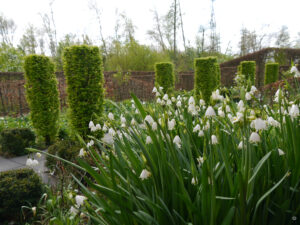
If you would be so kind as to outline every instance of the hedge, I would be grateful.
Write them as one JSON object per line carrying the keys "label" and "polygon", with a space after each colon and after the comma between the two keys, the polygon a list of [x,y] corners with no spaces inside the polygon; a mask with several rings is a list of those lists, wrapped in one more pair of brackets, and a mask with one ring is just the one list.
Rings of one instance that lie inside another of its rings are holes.
{"label": "hedge", "polygon": [[54,75],[55,67],[49,57],[38,55],[30,55],[25,58],[24,68],[25,72],[24,76],[26,82],[25,87],[26,99],[28,103],[30,110],[30,117],[34,128],[37,134],[45,138],[46,144],[49,145],[56,135],[58,131],[59,106],[60,106],[59,98],[59,94],[57,86],[57,82],[55,74]]}
{"label": "hedge", "polygon": [[214,57],[204,57],[202,58],[197,58],[194,60],[195,76],[194,88],[195,96],[198,99],[202,98],[206,101],[204,102],[209,103],[212,92],[218,84],[217,72],[216,67],[216,58]]}
{"label": "hedge", "polygon": [[28,153],[26,149],[25,148],[29,147],[33,147],[35,143],[35,134],[28,128],[13,128],[11,129],[6,129],[2,130],[0,134],[1,152],[6,155],[9,156],[19,156],[24,155]]}
{"label": "hedge", "polygon": [[167,62],[163,62],[161,63],[156,63],[155,66],[155,85],[158,86],[163,87],[163,91],[166,93],[172,92],[173,91],[175,86],[175,82],[174,67],[172,63]]}
{"label": "hedge", "polygon": [[267,63],[265,66],[265,84],[267,84],[272,83],[277,81],[279,76],[279,64],[277,63]]}
{"label": "hedge", "polygon": [[246,80],[250,80],[252,85],[256,84],[255,83],[256,71],[256,62],[254,61],[242,61],[240,65],[241,65],[240,70],[241,74],[244,75]]}
{"label": "hedge", "polygon": [[4,222],[5,220],[10,219],[18,219],[21,215],[21,207],[28,205],[36,206],[36,204],[40,198],[43,192],[42,189],[42,183],[38,175],[31,169],[18,169],[4,172],[0,172],[0,221]]}
{"label": "hedge", "polygon": [[88,125],[94,113],[100,116],[103,110],[103,98],[104,94],[103,87],[103,75],[102,60],[99,49],[98,47],[83,45],[78,46],[72,46],[65,49],[63,54],[64,72],[66,77],[69,111],[69,116],[71,124],[77,133],[85,137],[89,134],[89,129]]}

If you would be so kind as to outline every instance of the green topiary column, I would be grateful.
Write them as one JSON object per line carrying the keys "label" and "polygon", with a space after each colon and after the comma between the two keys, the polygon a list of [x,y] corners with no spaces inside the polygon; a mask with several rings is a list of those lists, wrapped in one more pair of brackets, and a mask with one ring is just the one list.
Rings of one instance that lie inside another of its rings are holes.
{"label": "green topiary column", "polygon": [[256,62],[254,61],[242,61],[240,65],[241,65],[240,70],[241,74],[244,75],[246,80],[250,80],[252,85],[256,84],[255,83],[256,71]]}
{"label": "green topiary column", "polygon": [[30,55],[25,58],[24,68],[25,72],[25,79],[26,83],[25,85],[26,97],[30,110],[30,117],[34,128],[37,134],[45,138],[46,144],[49,145],[53,140],[57,134],[59,126],[58,127],[59,109],[60,103],[56,77],[54,73],[55,67],[48,57],[39,55]]}
{"label": "green topiary column", "polygon": [[175,87],[175,81],[174,68],[172,63],[166,62],[162,62],[164,63],[156,63],[155,66],[155,85],[163,87],[163,91],[166,93],[169,93],[173,91]]}
{"label": "green topiary column", "polygon": [[198,99],[202,96],[206,103],[209,103],[210,97],[212,93],[213,89],[214,90],[218,83],[217,71],[216,66],[216,58],[214,57],[208,57],[204,58],[198,58],[194,60],[195,75],[194,80],[194,87],[195,97]]}
{"label": "green topiary column", "polygon": [[221,78],[221,72],[219,63],[215,62],[215,66],[216,80],[215,87],[213,88],[218,88],[220,86]]}
{"label": "green topiary column", "polygon": [[103,110],[103,99],[104,95],[103,84],[103,75],[102,60],[99,49],[98,47],[83,45],[78,46],[73,46],[65,49],[63,56],[64,69],[64,73],[66,77],[68,98],[69,112],[70,121],[72,126],[78,133],[84,137],[89,133],[89,123],[92,119],[93,113],[100,115]]}
{"label": "green topiary column", "polygon": [[278,80],[279,72],[279,64],[277,63],[267,63],[265,66],[265,84],[267,84],[275,82]]}

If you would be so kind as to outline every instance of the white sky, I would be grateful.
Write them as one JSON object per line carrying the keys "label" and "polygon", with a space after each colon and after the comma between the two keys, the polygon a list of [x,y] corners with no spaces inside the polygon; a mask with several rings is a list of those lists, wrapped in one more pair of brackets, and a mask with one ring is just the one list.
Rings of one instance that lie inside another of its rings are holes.
{"label": "white sky", "polygon": [[[229,42],[234,50],[236,51],[240,35],[240,29],[243,26],[251,30],[254,29],[260,32],[274,32],[279,30],[282,25],[287,25],[292,39],[300,30],[299,19],[300,0],[216,0],[214,5],[217,25],[217,31],[221,33],[222,51],[224,52]],[[136,37],[140,43],[146,44],[150,44],[151,42],[146,34],[147,30],[152,29],[153,25],[153,16],[151,9],[157,8],[159,15],[165,14],[168,10],[172,0],[96,0],[98,5],[102,12],[102,21],[103,33],[106,38],[113,35],[116,18],[116,8],[120,12],[125,12],[137,28],[136,33]],[[58,39],[68,33],[87,34],[98,44],[99,43],[98,27],[95,15],[88,7],[89,0],[55,0],[53,5],[54,17],[56,23]],[[0,0],[0,12],[5,16],[14,20],[18,27],[16,33],[17,39],[21,36],[29,22],[37,27],[42,27],[42,22],[39,13],[49,13],[49,0]],[[200,25],[208,25],[210,20],[210,0],[180,0],[182,10],[184,27],[186,38],[193,44]],[[271,25],[268,27],[263,27],[263,25]]]}

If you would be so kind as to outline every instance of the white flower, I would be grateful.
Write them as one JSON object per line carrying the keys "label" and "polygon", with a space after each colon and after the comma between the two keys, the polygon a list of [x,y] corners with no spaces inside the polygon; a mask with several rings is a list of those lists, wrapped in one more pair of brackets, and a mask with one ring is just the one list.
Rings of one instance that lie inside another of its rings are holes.
{"label": "white flower", "polygon": [[290,110],[289,111],[289,115],[293,118],[297,118],[295,117],[299,116],[299,109],[297,105],[293,104]]}
{"label": "white flower", "polygon": [[159,89],[161,92],[163,89],[163,87],[160,86]]}
{"label": "white flower", "polygon": [[193,185],[196,185],[198,183],[198,179],[194,177],[193,177],[191,181],[192,186]]}
{"label": "white flower", "polygon": [[225,114],[223,110],[218,110],[218,115],[223,118],[225,117]]}
{"label": "white flower", "polygon": [[150,124],[148,125],[152,125],[154,121],[152,117],[149,115],[147,115],[144,120],[145,121],[146,121]]}
{"label": "white flower", "polygon": [[213,136],[212,134],[211,139],[213,145],[218,144],[218,140],[216,136],[214,134]]}
{"label": "white flower", "polygon": [[229,106],[227,104],[226,107],[226,111],[227,113],[231,112],[231,110]]}
{"label": "white flower", "polygon": [[244,115],[243,113],[239,112],[237,112],[236,116],[232,118],[232,123],[234,123],[238,122],[243,121]]}
{"label": "white flower", "polygon": [[189,99],[188,104],[191,105],[195,105],[195,101],[193,96],[192,95]]}
{"label": "white flower", "polygon": [[161,104],[161,99],[159,98],[157,98],[156,102],[157,104]]}
{"label": "white flower", "polygon": [[107,133],[106,135],[105,133],[101,140],[106,144],[112,145],[114,142],[113,136],[111,134]]}
{"label": "white flower", "polygon": [[78,211],[75,207],[71,206],[70,211],[69,209],[70,213],[74,216],[77,215]]}
{"label": "white flower", "polygon": [[115,136],[116,133],[114,129],[112,128],[110,128],[108,132],[111,136]]}
{"label": "white flower", "polygon": [[245,110],[244,106],[244,102],[241,100],[240,100],[237,106],[238,110],[241,112],[243,112]]}
{"label": "white flower", "polygon": [[89,124],[89,128],[91,129],[96,126],[94,125],[93,121],[90,121]]}
{"label": "white flower", "polygon": [[90,128],[92,132],[94,132],[98,129],[94,126]]}
{"label": "white flower", "polygon": [[153,131],[157,130],[157,123],[155,122],[153,122],[151,128],[152,126],[152,129]]}
{"label": "white flower", "polygon": [[102,129],[105,133],[108,129],[107,125],[105,123],[102,128]]}
{"label": "white flower", "polygon": [[41,156],[41,153],[37,152],[39,153],[36,153],[36,157],[39,158],[41,158],[42,154]]}
{"label": "white flower", "polygon": [[238,144],[238,149],[243,149],[243,141],[240,141],[239,146]]}
{"label": "white flower", "polygon": [[181,140],[179,136],[177,135],[176,135],[173,140],[173,143],[177,145],[178,148],[181,148]]}
{"label": "white flower", "polygon": [[247,92],[245,96],[246,100],[249,100],[247,101],[251,100],[252,97],[250,92]]}
{"label": "white flower", "polygon": [[261,119],[262,118],[258,118],[254,120],[253,120],[250,125],[250,127],[255,129],[256,131],[265,130],[267,129],[267,125],[266,121]]}
{"label": "white flower", "polygon": [[278,154],[281,156],[285,154],[286,153],[282,150],[278,148]]}
{"label": "white flower", "polygon": [[195,105],[194,104],[190,104],[188,107],[188,112],[192,114],[193,115],[197,115],[197,111]]}
{"label": "white flower", "polygon": [[152,93],[156,93],[157,92],[157,88],[155,86],[152,91]]}
{"label": "white flower", "polygon": [[200,98],[199,103],[201,106],[205,106],[205,102],[202,98],[201,100]]}
{"label": "white flower", "polygon": [[171,100],[169,98],[166,103],[167,106],[168,104],[168,106],[172,104]]}
{"label": "white flower", "polygon": [[254,86],[251,86],[250,94],[251,92],[252,96],[257,90],[258,89]]}
{"label": "white flower", "polygon": [[197,158],[198,164],[198,166],[201,166],[203,164],[204,160],[204,158],[200,156]]}
{"label": "white flower", "polygon": [[108,117],[110,120],[114,120],[114,115],[110,112],[108,115]]}
{"label": "white flower", "polygon": [[198,123],[193,129],[193,131],[194,133],[200,131],[200,125]]}
{"label": "white flower", "polygon": [[172,97],[171,100],[172,102],[176,102],[176,98],[174,97]]}
{"label": "white flower", "polygon": [[82,147],[79,152],[79,157],[84,157],[87,153]]}
{"label": "white flower", "polygon": [[168,94],[165,94],[162,99],[166,101],[169,99],[168,96]]}
{"label": "white flower", "polygon": [[32,207],[33,216],[37,215],[36,214],[36,207]]}
{"label": "white flower", "polygon": [[156,97],[157,97],[161,96],[160,92],[156,92]]}
{"label": "white flower", "polygon": [[75,199],[77,207],[78,206],[79,207],[84,204],[84,202],[87,198],[84,196],[80,195],[76,195]]}
{"label": "white flower", "polygon": [[122,124],[126,123],[126,119],[122,114],[120,118],[121,122],[122,123],[124,123]]}
{"label": "white flower", "polygon": [[257,143],[261,141],[260,138],[259,134],[255,132],[252,132],[249,139],[250,143]]}
{"label": "white flower", "polygon": [[268,125],[276,127],[279,127],[280,125],[281,124],[272,117],[268,117],[267,120]]}
{"label": "white flower", "polygon": [[95,128],[97,129],[95,130],[101,130],[101,125],[100,124],[96,124]]}
{"label": "white flower", "polygon": [[204,131],[202,130],[200,130],[198,134],[199,137],[203,137],[204,135]]}
{"label": "white flower", "polygon": [[178,101],[176,104],[177,107],[181,107],[182,104],[181,101]]}
{"label": "white flower", "polygon": [[136,125],[136,122],[134,118],[131,120],[131,125],[134,126]]}
{"label": "white flower", "polygon": [[214,110],[211,106],[209,106],[206,111],[205,114],[206,117],[211,117],[216,116],[216,114]]}
{"label": "white flower", "polygon": [[150,136],[147,136],[146,139],[146,144],[150,144],[153,143],[152,140]]}
{"label": "white flower", "polygon": [[170,122],[168,119],[168,130],[173,130],[176,124],[175,118],[174,120],[173,118]]}
{"label": "white flower", "polygon": [[139,177],[141,180],[144,180],[150,177],[151,175],[151,174],[147,169],[143,169]]}
{"label": "white flower", "polygon": [[94,145],[94,141],[93,140],[89,140],[91,141],[87,143],[87,147],[90,147]]}

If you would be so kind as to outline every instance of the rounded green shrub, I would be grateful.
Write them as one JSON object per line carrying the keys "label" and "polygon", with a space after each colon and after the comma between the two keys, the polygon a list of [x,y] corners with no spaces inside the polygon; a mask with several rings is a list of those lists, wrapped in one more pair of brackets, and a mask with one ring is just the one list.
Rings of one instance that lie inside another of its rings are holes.
{"label": "rounded green shrub", "polygon": [[174,90],[175,86],[175,82],[174,67],[172,63],[168,62],[163,62],[161,63],[156,63],[155,66],[155,85],[158,86],[163,87],[163,92],[168,93],[172,92]]}
{"label": "rounded green shrub", "polygon": [[[50,146],[49,145],[48,152],[49,154],[58,156],[62,158],[72,162],[76,162],[76,156],[77,158],[80,150],[80,145],[74,141],[73,141],[69,139],[67,140],[62,140],[57,142]],[[47,155],[46,158],[46,165],[50,170],[54,170],[58,161],[60,161],[52,157]],[[69,167],[68,165],[64,163],[65,167]]]}
{"label": "rounded green shrub", "polygon": [[247,80],[251,80],[250,81],[253,86],[255,84],[256,70],[256,62],[254,61],[242,61],[240,65],[241,66],[240,69],[240,73],[245,76],[246,81]]}
{"label": "rounded green shrub", "polygon": [[277,63],[267,63],[265,66],[265,84],[267,84],[275,82],[278,80],[279,72],[279,64]]}
{"label": "rounded green shrub", "polygon": [[194,80],[194,93],[196,98],[198,99],[202,96],[206,103],[210,102],[210,97],[218,82],[217,74],[216,57],[204,57],[202,58],[196,58],[194,61],[195,75]]}
{"label": "rounded green shrub", "polygon": [[24,155],[28,153],[25,148],[34,146],[35,142],[35,135],[31,129],[27,128],[15,128],[11,129],[5,129],[1,131],[0,136],[1,150],[2,154],[9,156],[19,156]]}
{"label": "rounded green shrub", "polygon": [[25,72],[25,79],[26,83],[25,85],[26,97],[30,110],[30,117],[34,128],[37,134],[45,138],[46,144],[49,145],[54,139],[57,134],[58,130],[59,107],[60,105],[59,98],[59,94],[57,86],[57,80],[54,73],[55,69],[54,65],[51,61],[49,57],[38,55],[30,55],[25,58],[24,68]]}
{"label": "rounded green shrub", "polygon": [[103,110],[103,100],[104,96],[103,85],[103,78],[102,57],[101,59],[99,48],[85,45],[73,46],[65,49],[63,57],[64,67],[64,72],[66,77],[69,109],[69,114],[71,125],[75,130],[79,134],[85,137],[89,134],[89,130],[88,125],[94,113],[100,115]]}
{"label": "rounded green shrub", "polygon": [[27,205],[36,205],[42,194],[43,193],[41,180],[37,174],[31,169],[19,169],[15,170],[0,172],[0,221],[3,222],[9,219],[16,219],[20,218],[21,214],[21,207]]}

